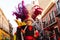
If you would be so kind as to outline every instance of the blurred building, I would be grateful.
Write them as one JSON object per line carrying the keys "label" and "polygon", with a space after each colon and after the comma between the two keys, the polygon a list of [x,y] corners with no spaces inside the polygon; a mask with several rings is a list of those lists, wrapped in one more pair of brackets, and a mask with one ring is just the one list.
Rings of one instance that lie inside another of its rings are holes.
{"label": "blurred building", "polygon": [[3,39],[10,40],[9,28],[9,23],[2,10],[0,8],[0,38],[1,36],[0,40],[5,40]]}
{"label": "blurred building", "polygon": [[9,24],[9,28],[10,36],[10,40],[13,40],[13,28],[10,22]]}
{"label": "blurred building", "polygon": [[43,8],[44,9],[48,6],[51,1],[52,0],[43,0],[45,1],[41,0],[38,0],[39,4],[39,6]]}
{"label": "blurred building", "polygon": [[39,2],[40,6],[42,6],[44,10],[43,11],[41,16],[38,17],[40,17],[42,21],[42,26],[43,24],[42,28],[43,26],[44,34],[43,32],[44,38],[42,39],[46,38],[44,39],[48,40],[46,39],[51,40],[58,40],[58,39],[60,36],[60,0],[40,0]]}

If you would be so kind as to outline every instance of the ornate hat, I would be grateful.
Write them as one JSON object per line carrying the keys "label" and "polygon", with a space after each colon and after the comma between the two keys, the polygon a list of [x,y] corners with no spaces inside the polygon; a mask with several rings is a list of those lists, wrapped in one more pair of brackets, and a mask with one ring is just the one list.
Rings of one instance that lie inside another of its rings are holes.
{"label": "ornate hat", "polygon": [[30,21],[34,22],[34,19],[33,21],[32,17],[29,16],[28,18],[24,20],[25,22]]}

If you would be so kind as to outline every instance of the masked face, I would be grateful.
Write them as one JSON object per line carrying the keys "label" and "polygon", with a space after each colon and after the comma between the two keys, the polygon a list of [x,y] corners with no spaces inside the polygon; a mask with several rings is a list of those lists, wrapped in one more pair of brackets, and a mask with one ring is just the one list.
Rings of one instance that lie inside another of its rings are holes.
{"label": "masked face", "polygon": [[32,21],[27,21],[26,24],[28,25],[32,25]]}

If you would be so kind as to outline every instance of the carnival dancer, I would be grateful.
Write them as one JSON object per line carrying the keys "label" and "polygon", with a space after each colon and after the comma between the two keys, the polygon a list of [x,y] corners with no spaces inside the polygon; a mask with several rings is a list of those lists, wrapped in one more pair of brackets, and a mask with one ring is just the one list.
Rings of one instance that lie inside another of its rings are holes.
{"label": "carnival dancer", "polygon": [[24,40],[37,40],[38,36],[39,36],[39,32],[32,26],[33,20],[31,19],[27,19],[25,20],[26,24],[26,29],[22,29],[21,31],[24,35]]}

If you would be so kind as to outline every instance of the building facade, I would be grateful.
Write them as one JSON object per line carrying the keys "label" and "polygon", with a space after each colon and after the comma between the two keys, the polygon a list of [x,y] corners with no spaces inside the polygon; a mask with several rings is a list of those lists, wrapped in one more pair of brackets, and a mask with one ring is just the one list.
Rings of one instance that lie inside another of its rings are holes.
{"label": "building facade", "polygon": [[5,31],[0,29],[0,40],[10,40],[10,35],[5,32]]}
{"label": "building facade", "polygon": [[[60,4],[59,5],[60,1],[60,0],[55,1],[57,2],[53,1],[48,4],[48,7],[45,7],[44,11],[41,13],[44,15],[41,15],[42,25],[44,26],[42,26],[44,31],[43,34],[43,39],[50,40],[58,40],[60,37],[60,8],[59,10],[60,6],[59,8]],[[48,2],[49,2],[49,1],[48,0]]]}
{"label": "building facade", "polygon": [[44,9],[48,6],[51,1],[52,0],[38,0],[39,4],[39,6],[43,8]]}
{"label": "building facade", "polygon": [[6,39],[10,40],[9,28],[9,23],[2,10],[0,8],[0,33],[1,39],[0,40]]}
{"label": "building facade", "polygon": [[10,40],[13,40],[13,29],[11,23],[9,23],[9,28],[10,36]]}

